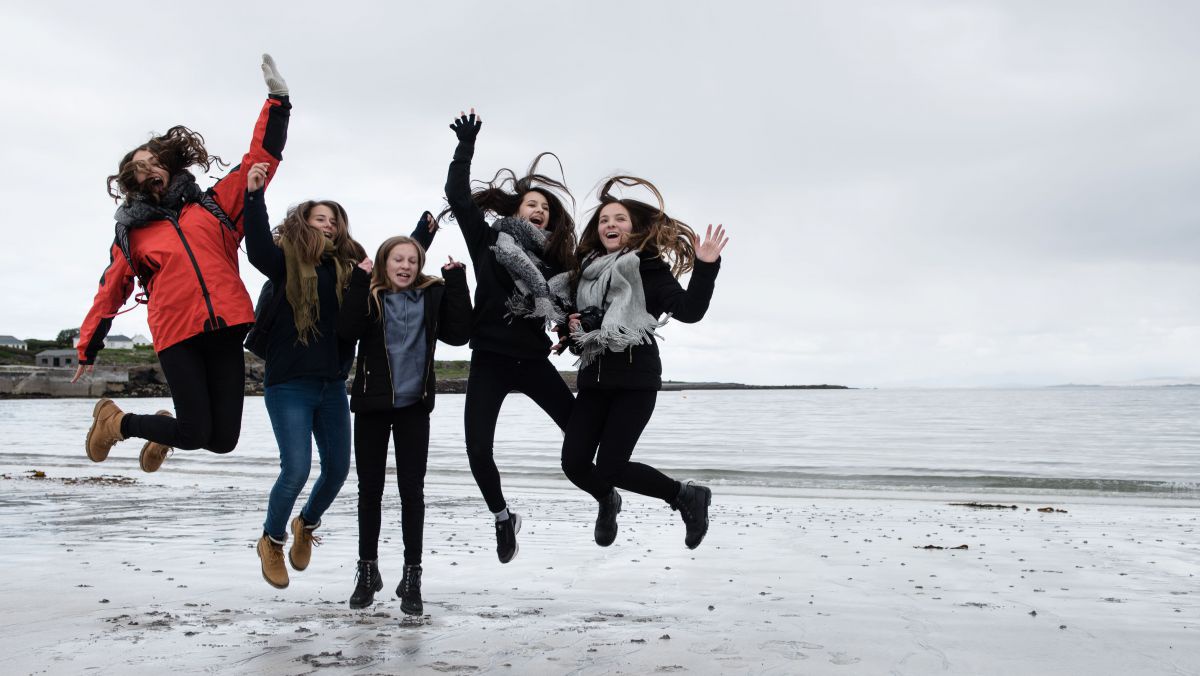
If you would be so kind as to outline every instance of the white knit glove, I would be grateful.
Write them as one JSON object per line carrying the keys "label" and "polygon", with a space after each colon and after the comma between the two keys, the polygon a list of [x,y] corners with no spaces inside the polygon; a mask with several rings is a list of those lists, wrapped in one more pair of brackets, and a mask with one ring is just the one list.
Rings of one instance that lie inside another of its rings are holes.
{"label": "white knit glove", "polygon": [[268,54],[262,54],[262,64],[261,66],[266,84],[270,95],[275,96],[288,96],[288,90],[286,82],[278,70],[273,58]]}

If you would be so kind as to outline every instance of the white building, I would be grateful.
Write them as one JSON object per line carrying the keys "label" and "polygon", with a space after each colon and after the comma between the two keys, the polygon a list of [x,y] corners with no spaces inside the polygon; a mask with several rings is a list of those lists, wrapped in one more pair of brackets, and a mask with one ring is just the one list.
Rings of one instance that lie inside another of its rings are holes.
{"label": "white building", "polygon": [[26,342],[9,335],[2,335],[0,338],[0,347],[3,347],[12,349],[27,350],[28,348]]}
{"label": "white building", "polygon": [[152,346],[152,341],[148,338],[142,334],[137,334],[131,338],[133,345],[136,347]]}
{"label": "white building", "polygon": [[110,335],[105,338],[104,345],[106,349],[133,349],[135,344],[132,338],[119,334],[117,335]]}

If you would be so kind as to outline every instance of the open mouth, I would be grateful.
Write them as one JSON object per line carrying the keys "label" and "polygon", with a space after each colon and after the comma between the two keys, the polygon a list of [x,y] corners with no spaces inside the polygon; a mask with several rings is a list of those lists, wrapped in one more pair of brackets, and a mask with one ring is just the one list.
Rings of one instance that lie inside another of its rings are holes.
{"label": "open mouth", "polygon": [[530,217],[530,222],[536,226],[543,226],[545,223],[545,217],[538,214],[536,214]]}
{"label": "open mouth", "polygon": [[621,236],[620,232],[616,231],[610,231],[604,234],[604,239],[608,241],[619,241]]}
{"label": "open mouth", "polygon": [[402,286],[406,285],[412,281],[412,277],[411,273],[404,272],[395,274],[395,279],[398,285]]}

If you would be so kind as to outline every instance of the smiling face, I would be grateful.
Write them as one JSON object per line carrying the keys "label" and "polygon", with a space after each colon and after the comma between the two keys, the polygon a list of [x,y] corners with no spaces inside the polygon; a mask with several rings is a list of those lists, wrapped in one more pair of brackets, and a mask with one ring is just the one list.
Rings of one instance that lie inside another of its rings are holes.
{"label": "smiling face", "polygon": [[628,242],[629,236],[632,231],[632,221],[628,209],[622,204],[614,202],[604,206],[599,214],[597,233],[607,253],[611,253],[622,249]]}
{"label": "smiling face", "polygon": [[539,229],[545,229],[550,219],[550,203],[544,195],[536,191],[529,191],[523,195],[517,211],[516,216],[528,221]]}
{"label": "smiling face", "polygon": [[407,243],[399,243],[388,252],[386,264],[386,278],[395,289],[404,290],[411,287],[420,271],[420,255],[415,246]]}
{"label": "smiling face", "polygon": [[160,162],[157,156],[146,149],[139,149],[133,153],[131,160],[133,167],[134,182],[143,187],[143,192],[148,192],[158,195],[162,195],[169,185],[170,175],[168,171]]}
{"label": "smiling face", "polygon": [[309,226],[318,230],[324,234],[326,238],[332,238],[336,234],[337,228],[336,216],[331,208],[322,204],[318,204],[313,207],[309,213],[306,221]]}

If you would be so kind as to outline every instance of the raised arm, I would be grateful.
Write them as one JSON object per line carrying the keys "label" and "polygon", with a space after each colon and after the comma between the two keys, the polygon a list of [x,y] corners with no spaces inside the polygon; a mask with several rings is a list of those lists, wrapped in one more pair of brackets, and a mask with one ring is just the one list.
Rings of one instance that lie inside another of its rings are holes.
{"label": "raised arm", "polygon": [[269,169],[267,163],[255,163],[248,172],[248,182],[245,197],[245,241],[248,258],[251,264],[270,279],[276,282],[285,276],[286,265],[283,251],[274,241],[270,231],[269,218],[265,203],[265,187],[266,177]]}
{"label": "raised arm", "polygon": [[268,164],[266,182],[270,182],[280,161],[286,140],[291,107],[287,86],[270,56],[263,54],[262,69],[269,93],[255,125],[249,149],[244,155],[241,162],[211,188],[218,204],[240,230],[243,223],[243,210],[249,168],[258,163]]}
{"label": "raised arm", "polygon": [[720,267],[720,255],[728,240],[722,226],[718,225],[715,231],[709,224],[703,242],[697,237],[693,238],[696,260],[687,289],[682,288],[665,265],[651,266],[652,270],[644,271],[643,278],[648,307],[652,305],[660,311],[670,313],[673,319],[686,323],[695,323],[703,318],[709,306]]}
{"label": "raised arm", "polygon": [[446,288],[440,309],[438,339],[450,345],[465,345],[469,341],[472,322],[472,307],[463,264],[455,261],[451,258],[447,264],[442,267],[443,276],[446,282]]}
{"label": "raised arm", "polygon": [[470,181],[470,165],[474,153],[475,141],[483,121],[475,115],[473,108],[470,114],[461,114],[450,126],[459,140],[449,167],[445,191],[448,204],[460,228],[473,260],[476,260],[477,252],[485,251],[487,246],[491,244],[488,225],[482,211],[471,198]]}
{"label": "raised arm", "polygon": [[416,226],[410,236],[423,246],[421,247],[428,253],[439,227],[436,220],[430,211],[425,211],[419,219]]}

